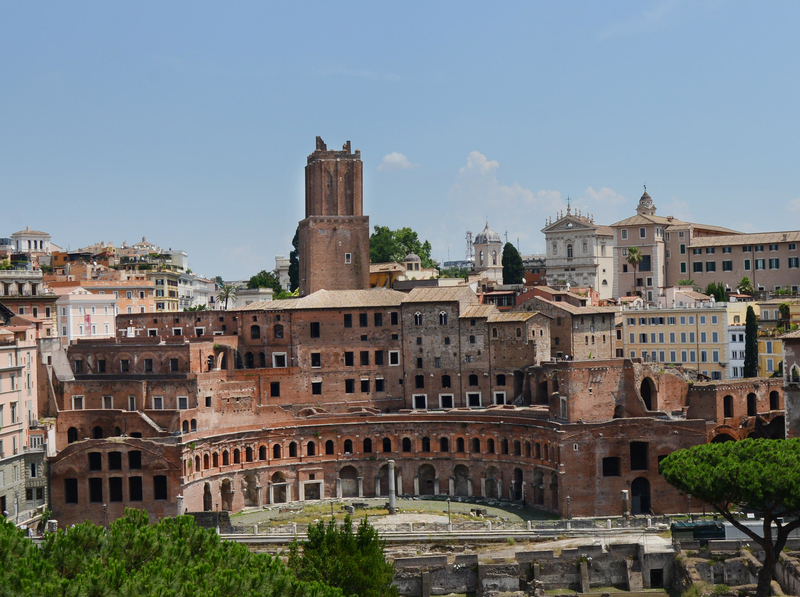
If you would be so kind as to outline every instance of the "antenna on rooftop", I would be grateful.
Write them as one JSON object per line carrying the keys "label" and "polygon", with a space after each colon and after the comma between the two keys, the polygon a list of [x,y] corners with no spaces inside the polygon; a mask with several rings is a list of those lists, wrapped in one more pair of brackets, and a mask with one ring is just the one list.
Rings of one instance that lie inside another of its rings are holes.
{"label": "antenna on rooftop", "polygon": [[466,231],[466,253],[465,260],[474,262],[474,254],[473,237],[471,231]]}

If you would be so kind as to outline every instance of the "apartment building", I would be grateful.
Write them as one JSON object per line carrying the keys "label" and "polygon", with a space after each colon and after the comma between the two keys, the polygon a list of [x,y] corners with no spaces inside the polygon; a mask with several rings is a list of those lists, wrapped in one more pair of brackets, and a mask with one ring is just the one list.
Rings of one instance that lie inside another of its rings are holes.
{"label": "apartment building", "polygon": [[57,336],[55,316],[55,303],[58,297],[43,284],[43,275],[41,270],[0,270],[0,301],[14,313],[24,316],[37,324],[39,337],[52,337]]}
{"label": "apartment building", "polygon": [[624,309],[623,314],[623,333],[625,357],[640,358],[649,362],[680,365],[692,369],[712,380],[730,379],[728,345],[728,328],[729,324],[727,304],[706,302],[690,304],[679,307],[643,309]]}
{"label": "apartment building", "polygon": [[115,322],[117,299],[112,295],[95,294],[83,288],[75,287],[71,288],[59,288],[55,291],[59,296],[56,305],[58,311],[57,320],[59,333],[64,344],[69,344],[80,338],[114,338],[116,331]]}
{"label": "apartment building", "polygon": [[44,469],[44,432],[38,423],[37,380],[37,355],[36,328],[0,303],[0,512],[7,512],[11,518],[19,519],[20,515],[45,503],[47,481]]}

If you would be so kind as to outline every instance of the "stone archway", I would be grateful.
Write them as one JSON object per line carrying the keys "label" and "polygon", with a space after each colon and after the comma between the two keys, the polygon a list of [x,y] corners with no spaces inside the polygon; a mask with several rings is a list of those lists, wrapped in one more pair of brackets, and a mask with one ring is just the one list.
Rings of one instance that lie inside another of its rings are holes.
{"label": "stone archway", "polygon": [[213,500],[209,483],[204,483],[203,498],[203,511],[208,512],[212,511],[213,505]]}
{"label": "stone archway", "polygon": [[454,492],[455,496],[463,496],[465,497],[470,495],[469,486],[469,470],[465,465],[459,464],[454,469]]}
{"label": "stone archway", "polygon": [[646,408],[648,411],[657,410],[657,392],[654,381],[649,377],[645,377],[642,381],[640,388],[640,393]]}
{"label": "stone archway", "polygon": [[534,473],[533,478],[533,505],[544,506],[545,504],[545,494],[544,473],[540,470],[536,469]]}
{"label": "stone archway", "polygon": [[259,498],[260,488],[256,476],[252,473],[245,476],[244,481],[244,494],[245,506],[250,507],[255,507],[259,506]]}
{"label": "stone archway", "polygon": [[484,484],[484,497],[489,498],[499,498],[499,471],[494,467],[489,467],[486,472],[486,476]]}
{"label": "stone archway", "polygon": [[283,503],[287,502],[287,488],[285,475],[281,472],[275,472],[271,478],[271,499],[272,503]]}
{"label": "stone archway", "polygon": [[551,505],[551,509],[558,510],[559,506],[559,485],[558,487],[559,480],[557,472],[552,472],[550,479]]}
{"label": "stone archway", "polygon": [[518,501],[523,499],[523,471],[519,468],[515,468],[514,471],[513,499]]}
{"label": "stone archway", "polygon": [[234,490],[231,481],[228,479],[223,479],[221,486],[221,493],[222,511],[233,511],[233,504]]}
{"label": "stone archway", "polygon": [[359,497],[358,486],[358,473],[355,467],[351,466],[344,466],[339,473],[339,479],[341,480],[342,498],[354,497]]}
{"label": "stone archway", "polygon": [[645,477],[637,477],[631,484],[631,513],[635,515],[640,514],[648,514],[652,511],[650,488],[650,483]]}
{"label": "stone archway", "polygon": [[418,471],[419,491],[419,495],[435,495],[435,490],[434,485],[436,476],[436,472],[433,466],[429,464],[425,464],[420,467]]}

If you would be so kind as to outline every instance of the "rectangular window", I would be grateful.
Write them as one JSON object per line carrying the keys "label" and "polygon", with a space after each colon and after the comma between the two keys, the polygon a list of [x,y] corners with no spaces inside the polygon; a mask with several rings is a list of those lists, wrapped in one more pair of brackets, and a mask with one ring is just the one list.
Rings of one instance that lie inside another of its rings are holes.
{"label": "rectangular window", "polygon": [[368,327],[368,314],[366,313],[360,313],[359,316],[359,326],[362,327]]}
{"label": "rectangular window", "polygon": [[399,319],[398,312],[392,312],[391,311],[390,316],[391,325],[398,325]]}
{"label": "rectangular window", "polygon": [[345,328],[352,328],[352,314],[347,313],[349,314],[344,314],[343,319]]}
{"label": "rectangular window", "polygon": [[153,478],[154,496],[154,500],[168,500],[167,481],[167,477],[164,475],[155,475]]}
{"label": "rectangular window", "polygon": [[395,366],[399,365],[399,351],[389,351],[389,365],[391,366]]}
{"label": "rectangular window", "polygon": [[122,373],[128,373],[129,371],[129,360],[127,359],[121,359],[120,362],[120,368]]}
{"label": "rectangular window", "polygon": [[73,503],[78,504],[78,479],[74,478],[65,478],[64,481],[65,503],[68,504]]}
{"label": "rectangular window", "polygon": [[121,452],[108,452],[108,470],[122,470],[122,456]]}
{"label": "rectangular window", "polygon": [[765,259],[756,259],[755,262],[755,269],[758,270],[764,270],[765,268]]}
{"label": "rectangular window", "polygon": [[355,392],[355,380],[353,379],[346,379],[345,382],[345,393],[346,393],[350,394]]}
{"label": "rectangular window", "polygon": [[602,468],[604,477],[618,477],[621,475],[620,464],[620,457],[606,457],[602,459]]}
{"label": "rectangular window", "polygon": [[123,500],[122,477],[110,477],[109,480],[109,502],[122,502]]}
{"label": "rectangular window", "polygon": [[361,393],[369,393],[370,389],[370,380],[368,379],[361,379],[360,388]]}
{"label": "rectangular window", "polygon": [[376,350],[374,354],[374,362],[376,366],[380,366],[384,365],[384,352],[380,350]]}
{"label": "rectangular window", "polygon": [[321,366],[321,353],[311,353],[311,367],[314,368],[320,368]]}
{"label": "rectangular window", "polygon": [[348,351],[344,353],[344,365],[347,367],[353,367],[354,365],[354,352]]}
{"label": "rectangular window", "polygon": [[481,407],[481,393],[467,393],[467,403],[469,407]]}
{"label": "rectangular window", "polygon": [[377,327],[381,327],[382,325],[382,313],[374,313],[374,326]]}
{"label": "rectangular window", "polygon": [[149,358],[145,358],[147,359],[144,359],[144,371],[147,372],[152,372],[153,370],[153,359]]}
{"label": "rectangular window", "polygon": [[384,392],[385,390],[385,386],[384,379],[382,378],[376,378],[375,381],[375,392]]}
{"label": "rectangular window", "polygon": [[103,486],[101,478],[88,478],[89,492],[89,501],[92,503],[103,503]]}
{"label": "rectangular window", "polygon": [[637,442],[630,442],[630,462],[632,471],[639,470],[648,470],[649,458],[649,444],[646,442]]}
{"label": "rectangular window", "polygon": [[163,409],[163,397],[161,396],[154,396],[152,402],[152,407],[154,410],[158,410]]}
{"label": "rectangular window", "polygon": [[352,260],[352,256],[351,253],[345,253],[345,264],[351,264]]}
{"label": "rectangular window", "polygon": [[779,259],[777,258],[773,258],[769,259],[769,269],[779,269]]}
{"label": "rectangular window", "polygon": [[322,393],[322,382],[320,381],[312,381],[312,395],[321,395]]}
{"label": "rectangular window", "polygon": [[369,351],[360,351],[360,365],[363,366],[369,366]]}
{"label": "rectangular window", "polygon": [[744,262],[744,270],[748,271],[751,270],[751,260],[749,259],[745,259]]}
{"label": "rectangular window", "polygon": [[113,409],[113,396],[107,395],[106,395],[102,397],[103,409],[109,410]]}
{"label": "rectangular window", "polygon": [[646,238],[646,228],[642,227],[641,229],[640,227],[639,234],[640,238]]}
{"label": "rectangular window", "polygon": [[788,261],[788,267],[791,269],[795,269],[799,267],[800,267],[800,258],[796,257],[790,257]]}
{"label": "rectangular window", "polygon": [[716,262],[712,261],[708,261],[710,262],[706,262],[706,272],[712,272],[716,271]]}
{"label": "rectangular window", "polygon": [[274,381],[270,383],[270,397],[280,397],[280,382]]}
{"label": "rectangular window", "polygon": [[129,477],[129,501],[134,502],[140,502],[143,500],[142,483],[142,477]]}
{"label": "rectangular window", "polygon": [[188,396],[178,396],[178,409],[183,410],[185,410],[189,408],[188,401]]}
{"label": "rectangular window", "polygon": [[414,395],[413,399],[414,409],[427,409],[427,395]]}
{"label": "rectangular window", "polygon": [[732,261],[728,260],[729,261],[723,261],[722,264],[722,270],[725,271],[732,271]]}
{"label": "rectangular window", "polygon": [[623,229],[622,231],[621,229],[621,237],[623,240],[628,238],[628,233],[627,229]]}
{"label": "rectangular window", "polygon": [[703,266],[702,262],[694,262],[693,265],[693,272],[695,273],[699,273],[703,271]]}
{"label": "rectangular window", "polygon": [[313,338],[319,338],[320,336],[320,323],[318,322],[311,322],[310,325],[310,337]]}
{"label": "rectangular window", "polygon": [[273,368],[283,368],[287,367],[287,353],[272,353]]}
{"label": "rectangular window", "polygon": [[701,255],[702,253],[702,248],[693,248],[692,253],[694,255]]}

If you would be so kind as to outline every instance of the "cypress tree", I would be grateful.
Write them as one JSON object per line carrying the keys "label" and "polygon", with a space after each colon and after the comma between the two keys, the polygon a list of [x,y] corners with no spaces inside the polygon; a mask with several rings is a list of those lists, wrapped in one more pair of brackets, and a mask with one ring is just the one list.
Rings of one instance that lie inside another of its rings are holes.
{"label": "cypress tree", "polygon": [[504,246],[502,254],[503,280],[503,284],[522,284],[524,281],[524,264],[522,258],[516,248],[511,243],[507,242]]}
{"label": "cypress tree", "polygon": [[745,355],[743,377],[757,377],[758,373],[758,339],[757,341],[758,326],[755,314],[752,306],[748,306],[746,315],[745,330]]}

